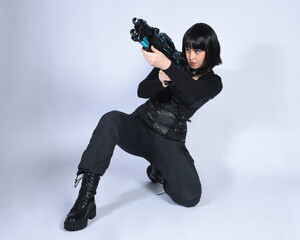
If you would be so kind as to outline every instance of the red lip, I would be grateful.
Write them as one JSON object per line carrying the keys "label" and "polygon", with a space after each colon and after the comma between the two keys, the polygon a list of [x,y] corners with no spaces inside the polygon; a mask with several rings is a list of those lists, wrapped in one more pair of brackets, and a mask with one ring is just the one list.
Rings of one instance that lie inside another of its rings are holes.
{"label": "red lip", "polygon": [[193,66],[197,64],[195,62],[191,62],[191,63],[189,64]]}

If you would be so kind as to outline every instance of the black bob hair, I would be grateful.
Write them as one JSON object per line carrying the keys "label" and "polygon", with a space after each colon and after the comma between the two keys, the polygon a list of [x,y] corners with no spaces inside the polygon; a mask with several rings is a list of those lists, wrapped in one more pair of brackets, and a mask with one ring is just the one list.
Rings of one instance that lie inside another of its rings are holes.
{"label": "black bob hair", "polygon": [[188,66],[188,69],[191,73],[193,75],[201,74],[211,70],[217,65],[221,64],[222,62],[220,55],[220,45],[216,34],[214,30],[208,25],[204,23],[196,23],[191,27],[187,30],[183,38],[182,46],[182,50],[183,56],[186,60],[186,53],[185,55],[186,48],[193,49],[199,49],[206,52],[204,62],[202,67],[196,70],[192,69]]}

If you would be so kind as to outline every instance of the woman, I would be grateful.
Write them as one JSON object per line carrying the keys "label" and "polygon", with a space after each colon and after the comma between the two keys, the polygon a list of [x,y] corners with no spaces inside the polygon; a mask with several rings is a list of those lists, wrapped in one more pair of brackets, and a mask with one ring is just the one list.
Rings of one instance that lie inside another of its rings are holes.
{"label": "woman", "polygon": [[182,52],[187,63],[186,71],[180,69],[160,52],[152,46],[152,52],[142,51],[147,62],[154,67],[146,79],[139,84],[138,91],[138,96],[142,98],[149,98],[146,103],[141,105],[130,115],[115,110],[106,114],[100,119],[87,148],[84,152],[78,168],[77,176],[82,175],[80,179],[75,181],[75,187],[83,179],[77,200],[67,216],[64,225],[66,230],[73,231],[85,228],[88,220],[96,217],[96,207],[94,197],[100,177],[104,174],[109,165],[116,144],[128,153],[145,158],[151,164],[147,169],[148,176],[152,182],[163,184],[164,189],[174,202],[187,207],[195,206],[200,200],[202,191],[200,181],[193,160],[185,146],[185,139],[187,130],[186,123],[193,114],[205,103],[219,94],[222,89],[221,78],[213,73],[213,68],[221,63],[219,42],[213,29],[206,24],[199,23],[192,26],[185,34],[183,38]]}

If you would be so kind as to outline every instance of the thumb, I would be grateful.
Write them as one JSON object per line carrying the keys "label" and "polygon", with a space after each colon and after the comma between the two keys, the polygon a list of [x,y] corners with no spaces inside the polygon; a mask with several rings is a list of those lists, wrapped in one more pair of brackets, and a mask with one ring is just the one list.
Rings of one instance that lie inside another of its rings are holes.
{"label": "thumb", "polygon": [[152,44],[151,49],[154,53],[155,53],[159,52]]}

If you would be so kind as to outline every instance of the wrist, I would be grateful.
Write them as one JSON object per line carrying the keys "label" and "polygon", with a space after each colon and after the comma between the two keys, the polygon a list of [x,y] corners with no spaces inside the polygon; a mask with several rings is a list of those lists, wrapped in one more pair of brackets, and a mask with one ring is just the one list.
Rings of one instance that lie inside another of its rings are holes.
{"label": "wrist", "polygon": [[166,61],[162,67],[161,66],[161,70],[165,70],[169,68],[171,64],[171,61],[168,59],[166,59]]}

